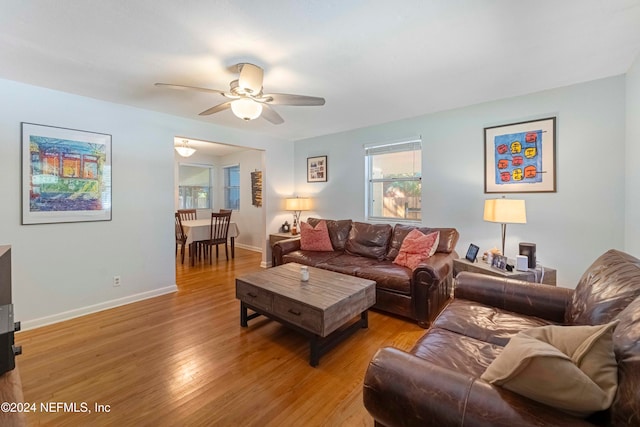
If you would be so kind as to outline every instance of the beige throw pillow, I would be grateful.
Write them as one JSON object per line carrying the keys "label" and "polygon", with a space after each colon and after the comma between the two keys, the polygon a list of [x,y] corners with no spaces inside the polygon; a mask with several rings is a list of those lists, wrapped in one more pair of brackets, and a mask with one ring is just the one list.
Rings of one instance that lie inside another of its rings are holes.
{"label": "beige throw pillow", "polygon": [[614,399],[617,387],[617,365],[613,348],[612,336],[617,322],[594,326],[558,326],[552,325],[525,330],[514,336],[505,347],[502,352],[488,367],[481,377],[485,381],[500,386],[537,401],[572,414],[585,417],[596,411],[607,409]]}

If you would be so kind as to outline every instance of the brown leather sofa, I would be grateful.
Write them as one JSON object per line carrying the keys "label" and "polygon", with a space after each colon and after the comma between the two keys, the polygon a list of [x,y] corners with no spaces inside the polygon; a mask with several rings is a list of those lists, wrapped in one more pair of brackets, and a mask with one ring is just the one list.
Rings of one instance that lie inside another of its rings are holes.
{"label": "brown leather sofa", "polygon": [[[640,426],[640,260],[617,250],[610,250],[597,259],[585,273],[575,289],[560,288],[464,272],[456,277],[455,296],[409,353],[390,348],[380,349],[370,363],[364,381],[364,404],[379,426],[393,426]],[[597,412],[586,419],[578,418],[484,381],[479,377],[497,356],[512,336],[524,329],[551,324],[576,325],[600,325],[615,319],[620,321],[613,334],[614,351],[618,365],[618,390],[609,410]]]}
{"label": "brown leather sofa", "polygon": [[[275,265],[293,262],[377,281],[376,302],[374,308],[415,320],[423,327],[427,327],[450,298],[452,286],[453,259],[458,257],[455,248],[459,235],[455,228],[417,228],[424,233],[440,231],[440,239],[436,253],[413,270],[393,263],[405,237],[415,227],[406,225],[371,224],[346,220],[326,220],[330,238],[334,251],[328,252],[306,251],[300,249],[300,239],[290,239],[277,242],[272,248]],[[309,218],[306,222],[315,227],[321,219]]]}

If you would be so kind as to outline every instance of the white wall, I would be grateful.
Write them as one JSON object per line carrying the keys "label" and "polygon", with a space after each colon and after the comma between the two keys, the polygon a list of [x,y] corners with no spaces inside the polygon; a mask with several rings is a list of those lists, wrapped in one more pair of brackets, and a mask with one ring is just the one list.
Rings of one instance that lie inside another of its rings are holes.
{"label": "white wall", "polygon": [[[556,152],[557,192],[514,194],[507,197],[526,199],[528,223],[524,225],[509,225],[507,231],[506,255],[512,257],[517,254],[519,241],[536,242],[539,262],[558,270],[558,285],[574,288],[581,274],[597,256],[612,247],[622,249],[624,245],[624,211],[625,113],[625,78],[621,76],[468,107],[296,142],[294,148],[296,193],[313,197],[315,201],[314,214],[327,218],[364,220],[364,155],[363,144],[420,135],[423,141],[423,223],[428,226],[455,226],[461,235],[456,251],[464,254],[470,243],[478,244],[482,250],[500,246],[500,225],[482,221],[484,200],[500,196],[495,194],[484,194],[483,128],[491,126],[553,116],[557,117],[557,148]],[[306,183],[306,157],[328,154],[328,183]]]}
{"label": "white wall", "polygon": [[625,250],[636,257],[640,257],[640,169],[639,165],[640,155],[640,54],[626,76],[626,205]]}
{"label": "white wall", "polygon": [[[267,229],[277,228],[284,217],[278,202],[281,192],[290,190],[292,179],[292,143],[271,138],[265,135],[239,131],[201,122],[138,109],[0,79],[0,168],[4,184],[0,188],[0,244],[12,244],[13,291],[16,319],[22,320],[24,329],[80,315],[84,313],[175,290],[173,213],[174,209],[174,136],[183,135],[202,140],[212,140],[265,150],[265,212]],[[113,221],[21,226],[20,205],[21,183],[20,122],[28,122],[112,134]],[[121,275],[121,287],[112,287],[113,275]],[[268,232],[264,230],[260,247],[266,246]],[[271,255],[263,250],[263,263]]]}
{"label": "white wall", "polygon": [[[236,245],[247,249],[256,250],[261,250],[262,238],[265,228],[265,223],[263,215],[263,207],[257,207],[252,205],[251,181],[251,172],[256,170],[263,171],[263,152],[256,150],[247,150],[224,156],[219,158],[219,164],[218,177],[217,181],[220,185],[217,200],[222,204],[224,200],[224,172],[223,168],[227,166],[240,165],[240,206],[239,210],[234,210],[231,220],[237,224],[240,234],[236,240]],[[224,208],[220,204],[217,208]]]}

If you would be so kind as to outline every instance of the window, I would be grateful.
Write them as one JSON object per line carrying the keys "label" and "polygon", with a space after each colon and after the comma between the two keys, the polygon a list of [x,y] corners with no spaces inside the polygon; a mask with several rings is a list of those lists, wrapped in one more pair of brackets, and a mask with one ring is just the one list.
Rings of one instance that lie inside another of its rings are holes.
{"label": "window", "polygon": [[224,205],[225,209],[239,210],[240,198],[240,167],[239,165],[224,167]]}
{"label": "window", "polygon": [[415,221],[421,221],[421,159],[421,137],[413,139],[365,146],[366,168],[367,178],[366,213],[367,219],[389,219]]}
{"label": "window", "polygon": [[179,168],[179,209],[212,209],[211,193],[212,183],[212,169],[208,166],[180,165]]}

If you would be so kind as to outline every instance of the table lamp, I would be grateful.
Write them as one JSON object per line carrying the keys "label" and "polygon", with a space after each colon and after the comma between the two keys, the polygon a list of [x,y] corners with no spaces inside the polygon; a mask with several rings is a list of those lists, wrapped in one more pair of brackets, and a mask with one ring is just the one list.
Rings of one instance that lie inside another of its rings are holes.
{"label": "table lamp", "polygon": [[302,211],[310,210],[310,198],[304,198],[296,197],[294,198],[287,198],[286,201],[285,210],[293,211],[294,220],[292,228],[292,235],[298,235],[298,230],[299,218]]}
{"label": "table lamp", "polygon": [[490,222],[501,223],[502,235],[502,255],[505,255],[506,224],[511,223],[526,223],[526,217],[525,200],[518,200],[502,198],[500,199],[493,199],[485,200],[483,220]]}

